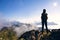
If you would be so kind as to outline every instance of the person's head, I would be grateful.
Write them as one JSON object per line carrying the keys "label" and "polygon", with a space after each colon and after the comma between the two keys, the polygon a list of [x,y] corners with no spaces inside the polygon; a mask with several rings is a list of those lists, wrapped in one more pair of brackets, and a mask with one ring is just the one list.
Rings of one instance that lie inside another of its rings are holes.
{"label": "person's head", "polygon": [[43,13],[46,13],[46,9],[43,9]]}

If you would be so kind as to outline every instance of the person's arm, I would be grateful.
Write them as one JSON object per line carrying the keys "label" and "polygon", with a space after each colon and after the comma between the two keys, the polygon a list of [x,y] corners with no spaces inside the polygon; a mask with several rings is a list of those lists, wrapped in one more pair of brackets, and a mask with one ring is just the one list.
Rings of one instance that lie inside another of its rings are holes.
{"label": "person's arm", "polygon": [[47,15],[47,20],[48,18],[48,13]]}
{"label": "person's arm", "polygon": [[41,15],[41,20],[42,18],[42,13]]}

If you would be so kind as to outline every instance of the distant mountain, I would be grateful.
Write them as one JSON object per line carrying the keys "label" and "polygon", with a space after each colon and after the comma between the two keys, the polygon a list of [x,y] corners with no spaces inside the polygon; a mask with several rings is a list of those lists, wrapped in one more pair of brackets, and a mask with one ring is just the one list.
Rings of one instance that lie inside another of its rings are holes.
{"label": "distant mountain", "polygon": [[25,24],[17,21],[13,21],[12,23],[11,21],[12,26],[19,27]]}

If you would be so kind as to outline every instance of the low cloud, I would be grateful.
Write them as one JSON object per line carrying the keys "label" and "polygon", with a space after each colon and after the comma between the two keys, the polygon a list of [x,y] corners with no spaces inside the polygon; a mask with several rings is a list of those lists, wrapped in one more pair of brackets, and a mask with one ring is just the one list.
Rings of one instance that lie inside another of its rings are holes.
{"label": "low cloud", "polygon": [[[46,24],[51,25],[59,25],[57,23],[53,22],[49,22]],[[34,24],[38,25],[42,25],[41,22],[37,22]]]}

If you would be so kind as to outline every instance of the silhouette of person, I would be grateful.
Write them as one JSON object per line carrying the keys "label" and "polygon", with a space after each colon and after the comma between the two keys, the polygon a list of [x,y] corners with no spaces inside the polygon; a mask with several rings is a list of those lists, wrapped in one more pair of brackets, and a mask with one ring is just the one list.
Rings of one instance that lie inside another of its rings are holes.
{"label": "silhouette of person", "polygon": [[46,13],[46,9],[43,9],[43,13],[41,15],[42,27],[42,34],[44,30],[44,24],[46,28],[46,30],[47,34],[48,33],[47,22],[48,17],[46,16],[49,14]]}

